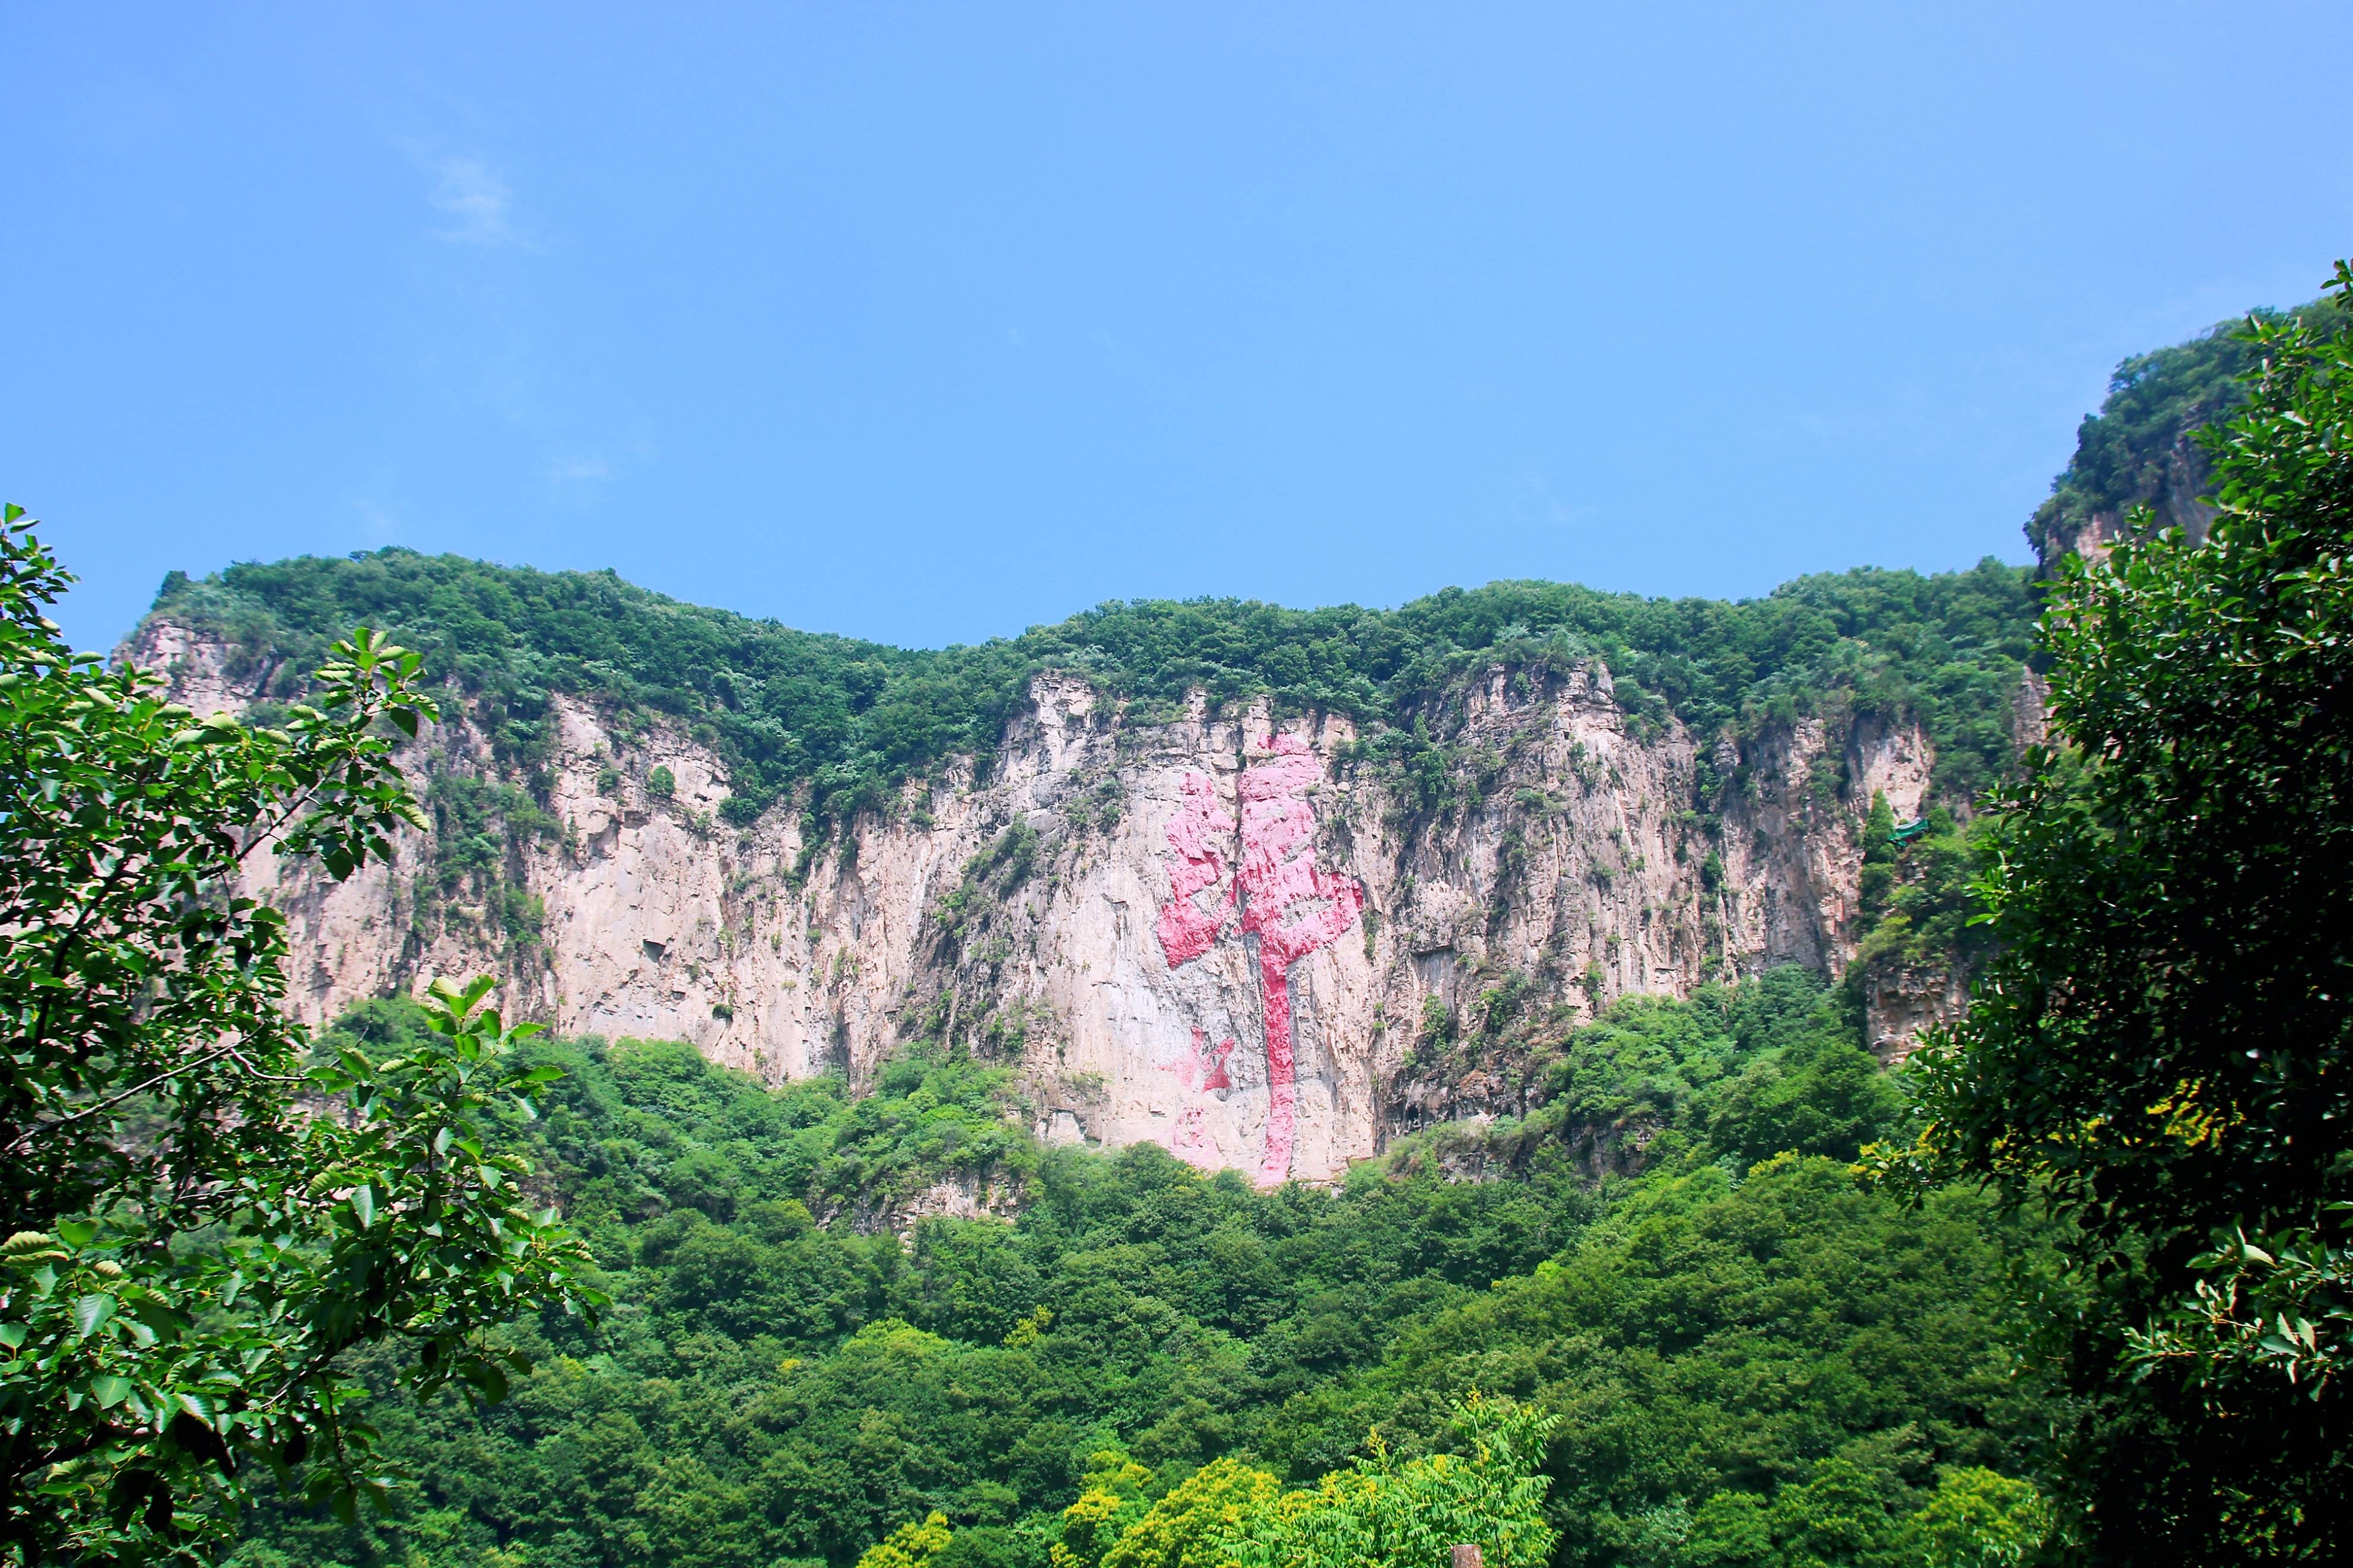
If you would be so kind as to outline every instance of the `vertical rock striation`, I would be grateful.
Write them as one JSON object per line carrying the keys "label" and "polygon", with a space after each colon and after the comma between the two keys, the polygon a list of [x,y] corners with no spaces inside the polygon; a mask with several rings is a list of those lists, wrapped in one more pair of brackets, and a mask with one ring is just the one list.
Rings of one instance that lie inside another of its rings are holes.
{"label": "vertical rock striation", "polygon": [[[1441,1049],[1474,1016],[1493,1025],[1503,1008],[1570,1026],[1627,994],[1673,995],[1785,962],[1839,973],[1856,945],[1862,819],[1875,791],[1902,816],[1922,810],[1935,758],[1916,728],[1824,715],[1704,744],[1672,721],[1630,717],[1600,664],[1540,679],[1498,667],[1472,683],[1451,732],[1443,800],[1371,756],[1347,719],[1207,704],[1142,722],[1074,677],[1040,677],[996,751],[907,785],[891,809],[818,837],[781,807],[740,829],[719,820],[730,783],[716,754],[671,727],[622,728],[588,702],[557,694],[555,753],[527,788],[453,694],[448,720],[405,758],[435,808],[436,828],[343,885],[264,868],[256,885],[290,915],[297,1008],[314,1021],[438,973],[500,973],[512,1009],[569,1033],[686,1038],[712,1059],[776,1079],[840,1070],[858,1085],[913,1039],[946,1040],[1016,1067],[1041,1138],[1111,1145],[1152,1141],[1202,1167],[1322,1181],[1428,1121],[1523,1110],[1542,1028],[1484,1053]],[[158,617],[130,651],[200,710],[242,708],[220,645]],[[1908,998],[1891,1039],[1928,1015]]]}

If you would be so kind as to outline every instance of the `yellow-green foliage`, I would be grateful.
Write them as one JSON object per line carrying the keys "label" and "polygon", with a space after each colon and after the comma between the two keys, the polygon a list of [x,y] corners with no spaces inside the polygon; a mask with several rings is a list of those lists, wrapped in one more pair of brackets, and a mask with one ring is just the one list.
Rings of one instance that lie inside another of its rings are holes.
{"label": "yellow-green foliage", "polygon": [[1969,1468],[1948,1473],[1928,1502],[1907,1521],[1904,1532],[1916,1560],[1931,1568],[2003,1568],[2032,1561],[2054,1533],[2054,1513],[2049,1502],[2031,1481],[2003,1476],[1984,1468]]}
{"label": "yellow-green foliage", "polygon": [[1546,1479],[1535,1471],[1552,1420],[1511,1403],[1484,1401],[1475,1394],[1458,1411],[1457,1430],[1471,1450],[1467,1455],[1438,1454],[1396,1465],[1375,1433],[1371,1457],[1324,1477],[1314,1489],[1283,1493],[1275,1476],[1228,1458],[1205,1466],[1145,1510],[1140,1493],[1150,1474],[1116,1453],[1098,1455],[1082,1497],[1063,1514],[1063,1540],[1052,1548],[1053,1568],[1438,1568],[1455,1543],[1480,1543],[1492,1568],[1543,1568],[1557,1538],[1542,1518]]}
{"label": "yellow-green foliage", "polygon": [[858,1568],[927,1568],[947,1547],[953,1536],[945,1514],[933,1510],[923,1521],[905,1523],[866,1552],[859,1560]]}
{"label": "yellow-green foliage", "polygon": [[1474,1394],[1458,1413],[1457,1428],[1472,1450],[1468,1456],[1439,1453],[1396,1466],[1376,1436],[1372,1453],[1346,1470],[1326,1474],[1314,1490],[1287,1493],[1271,1510],[1245,1521],[1225,1558],[1233,1568],[1440,1568],[1454,1543],[1478,1543],[1490,1568],[1544,1568],[1558,1536],[1543,1517],[1548,1479],[1536,1471],[1554,1420],[1507,1401],[1485,1401]]}
{"label": "yellow-green foliage", "polygon": [[1061,1537],[1050,1550],[1050,1568],[1096,1568],[1129,1528],[1140,1521],[1148,1510],[1143,1489],[1151,1480],[1151,1472],[1114,1448],[1092,1454],[1079,1499],[1062,1512]]}
{"label": "yellow-green foliage", "polygon": [[1199,1469],[1154,1504],[1142,1520],[1127,1528],[1103,1558],[1102,1568],[1218,1568],[1230,1558],[1225,1545],[1258,1521],[1281,1495],[1281,1483],[1275,1476],[1229,1458],[1221,1458]]}

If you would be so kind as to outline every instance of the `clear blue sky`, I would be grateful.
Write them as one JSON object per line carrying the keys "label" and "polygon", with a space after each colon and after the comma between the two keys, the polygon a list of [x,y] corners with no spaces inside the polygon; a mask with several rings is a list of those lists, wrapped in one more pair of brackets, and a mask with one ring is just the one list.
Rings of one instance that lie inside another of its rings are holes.
{"label": "clear blue sky", "polygon": [[667,593],[809,626],[927,645],[1012,632],[1110,597],[1208,595],[1389,605],[1448,584],[1535,575],[1655,593],[1751,595],[1807,570],[2024,558],[2020,532],[2116,361],[2255,304],[2304,300],[2353,238],[2353,166],[2343,157],[2347,5],[9,5],[0,12],[0,492],[34,509],[85,582],[66,610],[77,643],[111,645],[171,569],[397,544],[550,567],[607,567]]}

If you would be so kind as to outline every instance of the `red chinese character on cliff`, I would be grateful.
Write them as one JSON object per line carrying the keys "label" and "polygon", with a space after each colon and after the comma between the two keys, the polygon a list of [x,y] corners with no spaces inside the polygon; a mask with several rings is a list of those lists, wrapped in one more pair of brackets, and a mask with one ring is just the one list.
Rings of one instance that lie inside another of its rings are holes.
{"label": "red chinese character on cliff", "polygon": [[[1306,793],[1320,778],[1320,768],[1303,741],[1281,733],[1267,738],[1263,755],[1247,765],[1239,782],[1240,824],[1221,808],[1208,776],[1193,771],[1182,780],[1183,803],[1167,833],[1171,897],[1159,912],[1156,933],[1172,969],[1199,957],[1215,945],[1229,910],[1240,909],[1239,933],[1257,936],[1269,1098],[1266,1142],[1257,1178],[1262,1185],[1279,1183],[1289,1172],[1295,1131],[1296,1090],[1289,971],[1296,962],[1331,944],[1356,922],[1364,898],[1356,881],[1315,866],[1312,848],[1317,821]],[[1198,895],[1215,890],[1206,908]],[[1238,866],[1228,857],[1238,847]]]}

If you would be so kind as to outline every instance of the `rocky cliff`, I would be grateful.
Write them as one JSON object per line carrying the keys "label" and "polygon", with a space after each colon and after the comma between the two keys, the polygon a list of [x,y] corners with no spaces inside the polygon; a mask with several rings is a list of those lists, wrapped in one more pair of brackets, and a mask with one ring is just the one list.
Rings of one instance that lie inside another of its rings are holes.
{"label": "rocky cliff", "polygon": [[[2024,529],[2042,571],[2049,572],[2070,553],[2097,560],[2134,532],[2181,529],[2192,541],[2202,541],[2218,511],[2211,495],[2211,468],[2201,434],[2211,425],[2226,421],[2244,402],[2242,377],[2257,369],[2261,350],[2246,337],[2244,318],[2225,321],[2188,342],[2126,359],[2113,373],[2101,409],[2081,422],[2075,453]],[[2322,331],[2341,332],[2353,326],[2341,306],[2321,300],[2285,312],[2257,314],[2298,316]],[[2135,510],[2145,507],[2149,515],[2137,521]]]}
{"label": "rocky cliff", "polygon": [[[1825,712],[1702,746],[1675,721],[1623,709],[1602,663],[1540,676],[1497,667],[1460,694],[1438,793],[1364,749],[1347,720],[1242,704],[1137,716],[1076,677],[1039,677],[992,755],[959,758],[835,833],[780,806],[741,826],[725,823],[726,766],[678,728],[556,694],[554,754],[526,778],[507,765],[459,693],[404,760],[431,807],[435,827],[346,884],[265,871],[259,887],[290,916],[296,1006],[313,1021],[440,973],[501,973],[510,1007],[568,1033],[687,1038],[712,1058],[775,1079],[840,1070],[859,1083],[914,1039],[954,1043],[1015,1067],[1038,1133],[1049,1142],[1156,1142],[1199,1166],[1237,1169],[1260,1181],[1331,1178],[1396,1134],[1436,1121],[1514,1112],[1567,1030],[1623,994],[1672,995],[1788,961],[1837,973],[1855,951],[1862,819],[1875,791],[1903,817],[1921,810],[1935,758],[1920,731]],[[260,691],[214,638],[158,616],[129,651],[198,710],[240,710]],[[1881,998],[1874,1035],[1893,1053],[1937,1004],[1894,985]]]}

